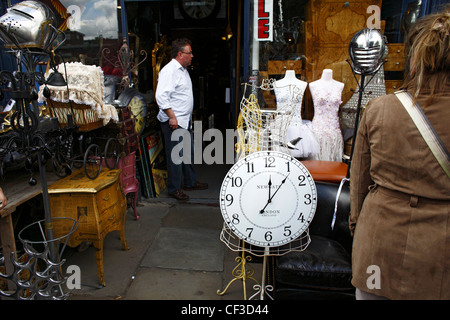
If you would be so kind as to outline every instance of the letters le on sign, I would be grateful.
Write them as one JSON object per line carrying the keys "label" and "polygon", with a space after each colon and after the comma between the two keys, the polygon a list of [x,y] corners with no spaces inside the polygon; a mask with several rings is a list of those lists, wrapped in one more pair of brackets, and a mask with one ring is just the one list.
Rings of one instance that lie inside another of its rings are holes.
{"label": "letters le on sign", "polygon": [[272,41],[273,37],[273,0],[254,0],[254,29],[257,32],[254,32],[255,40],[260,41]]}

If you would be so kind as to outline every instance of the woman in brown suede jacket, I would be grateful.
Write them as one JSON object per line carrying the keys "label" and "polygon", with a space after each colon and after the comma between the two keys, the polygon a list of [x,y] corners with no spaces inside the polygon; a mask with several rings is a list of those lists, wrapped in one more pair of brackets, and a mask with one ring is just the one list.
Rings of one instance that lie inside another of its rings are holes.
{"label": "woman in brown suede jacket", "polygon": [[[353,254],[353,284],[357,289],[357,299],[450,299],[450,179],[435,158],[408,113],[395,95],[390,94],[372,100],[364,111],[355,141],[355,147],[350,176],[351,203],[350,228],[354,233]],[[404,85],[422,108],[447,150],[450,149],[450,11],[448,7],[442,13],[426,16],[412,27],[408,40],[408,52],[409,70]]]}

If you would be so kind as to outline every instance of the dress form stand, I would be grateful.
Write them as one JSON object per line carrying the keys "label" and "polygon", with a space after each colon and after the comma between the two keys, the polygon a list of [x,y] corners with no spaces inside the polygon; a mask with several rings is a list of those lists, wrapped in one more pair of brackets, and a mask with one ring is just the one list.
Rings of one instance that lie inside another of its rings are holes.
{"label": "dress form stand", "polygon": [[344,83],[337,81],[333,79],[333,71],[330,69],[324,69],[321,78],[309,84],[309,88],[311,93],[314,106],[314,116],[312,122],[312,130],[320,146],[320,152],[312,158],[317,160],[330,161],[342,161],[343,151],[343,139],[340,127],[338,114],[340,104],[342,103],[341,96],[344,87]]}
{"label": "dress form stand", "polygon": [[282,141],[288,145],[288,150],[295,158],[307,158],[319,152],[319,145],[315,138],[311,128],[311,122],[307,120],[303,120],[301,114],[303,97],[307,86],[306,82],[296,78],[294,70],[287,70],[284,78],[276,81],[275,84],[274,89],[277,105],[277,112],[293,115],[290,119],[290,123],[287,128],[285,133],[285,137],[281,137]]}
{"label": "dress form stand", "polygon": [[[301,95],[300,99],[300,103],[303,96],[305,90],[307,86],[307,82],[298,79],[295,75],[295,71],[293,70],[286,70],[285,76],[283,79],[277,80],[276,79],[275,86],[275,90],[277,93],[277,88],[280,89],[285,89],[291,86],[293,90],[292,94],[296,94]],[[277,103],[283,103],[283,101],[278,102],[278,96],[277,98]]]}
{"label": "dress form stand", "polygon": [[[237,237],[224,222],[220,236],[220,240],[231,250],[240,254],[235,260],[239,264],[232,270],[233,279],[227,284],[223,290],[217,290],[217,294],[221,296],[225,294],[231,285],[237,280],[241,280],[243,287],[244,300],[247,300],[247,289],[246,281],[250,280],[255,283],[252,288],[255,292],[248,298],[248,300],[254,300],[258,299],[263,300],[267,299],[274,300],[270,293],[275,289],[266,278],[270,278],[267,268],[269,263],[268,258],[271,257],[284,255],[292,251],[296,251],[300,252],[305,250],[309,245],[311,241],[309,230],[305,231],[301,236],[287,244],[279,247],[258,247],[248,244],[243,240]],[[261,280],[260,284],[255,278],[255,270],[249,263],[252,259],[251,255],[259,257],[263,257],[263,262]]]}
{"label": "dress form stand", "polygon": [[[248,97],[246,94],[247,84],[244,84],[244,91],[240,105],[240,112],[237,125],[238,139],[236,146],[237,161],[252,153],[259,151],[280,151],[284,153],[289,153],[287,144],[284,140],[286,132],[298,105],[300,113],[303,96],[307,83],[295,78],[295,72],[287,72],[286,77],[281,80],[286,80],[283,87],[278,85],[284,83],[270,79],[263,79],[259,90],[272,91],[279,90],[285,94],[285,103],[281,98],[280,93],[276,94],[277,102],[277,109],[265,110],[260,108],[252,87],[252,92]],[[270,265],[268,257],[283,255],[291,251],[304,251],[311,241],[308,230],[304,232],[300,237],[282,246],[265,247],[252,245],[246,242],[246,238],[238,238],[225,221],[219,239],[231,250],[240,254],[235,260],[238,264],[232,271],[233,279],[227,284],[223,290],[217,290],[217,295],[224,295],[233,283],[242,283],[244,294],[244,299],[247,299],[248,280],[255,283],[252,288],[255,292],[248,298],[251,300],[258,297],[262,300],[267,299],[273,299],[270,294],[274,289],[269,278],[273,275],[267,269]],[[248,254],[263,258],[262,275],[260,284],[255,278],[255,270],[250,264],[252,258]],[[295,105],[292,101],[296,101]]]}

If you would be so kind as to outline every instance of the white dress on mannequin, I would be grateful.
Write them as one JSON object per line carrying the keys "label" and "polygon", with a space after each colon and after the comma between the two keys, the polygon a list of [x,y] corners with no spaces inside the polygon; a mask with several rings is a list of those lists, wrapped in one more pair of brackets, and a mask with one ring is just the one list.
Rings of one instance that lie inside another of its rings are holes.
{"label": "white dress on mannequin", "polygon": [[288,146],[288,150],[295,158],[305,158],[310,157],[319,152],[319,145],[315,138],[311,128],[311,121],[306,120],[302,120],[301,112],[303,96],[307,85],[307,82],[297,79],[293,70],[287,70],[284,78],[276,81],[274,89],[277,105],[277,111],[281,113],[292,114],[289,125],[286,130],[284,141]]}
{"label": "white dress on mannequin", "polygon": [[332,161],[342,161],[343,151],[343,140],[342,133],[340,128],[338,112],[339,112],[339,107],[342,102],[341,97],[342,91],[344,87],[344,83],[332,79],[332,69],[324,69],[321,78],[309,84],[309,88],[311,93],[314,106],[314,117],[312,121],[312,129],[317,140],[320,146],[320,152],[312,158],[317,160]]}

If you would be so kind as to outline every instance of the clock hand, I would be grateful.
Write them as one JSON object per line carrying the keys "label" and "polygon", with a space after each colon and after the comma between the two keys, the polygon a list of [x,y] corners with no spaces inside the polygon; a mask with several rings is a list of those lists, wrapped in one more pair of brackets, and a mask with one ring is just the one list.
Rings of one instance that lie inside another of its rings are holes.
{"label": "clock hand", "polygon": [[278,187],[277,189],[269,200],[271,201],[275,195],[279,190],[281,187],[285,182],[290,173],[288,173],[284,179],[283,179],[281,183]]}
{"label": "clock hand", "polygon": [[268,204],[271,203],[272,200],[275,195],[279,190],[281,187],[285,182],[290,173],[288,173],[276,190],[273,195],[269,198],[266,204],[263,209],[260,210],[261,215],[263,212],[264,214],[264,211]]}
{"label": "clock hand", "polygon": [[264,211],[264,210],[271,201],[271,188],[272,184],[271,179],[271,174],[269,177],[268,188],[269,186],[269,195],[268,200],[266,204],[262,210],[260,210],[260,213],[263,213]]}

